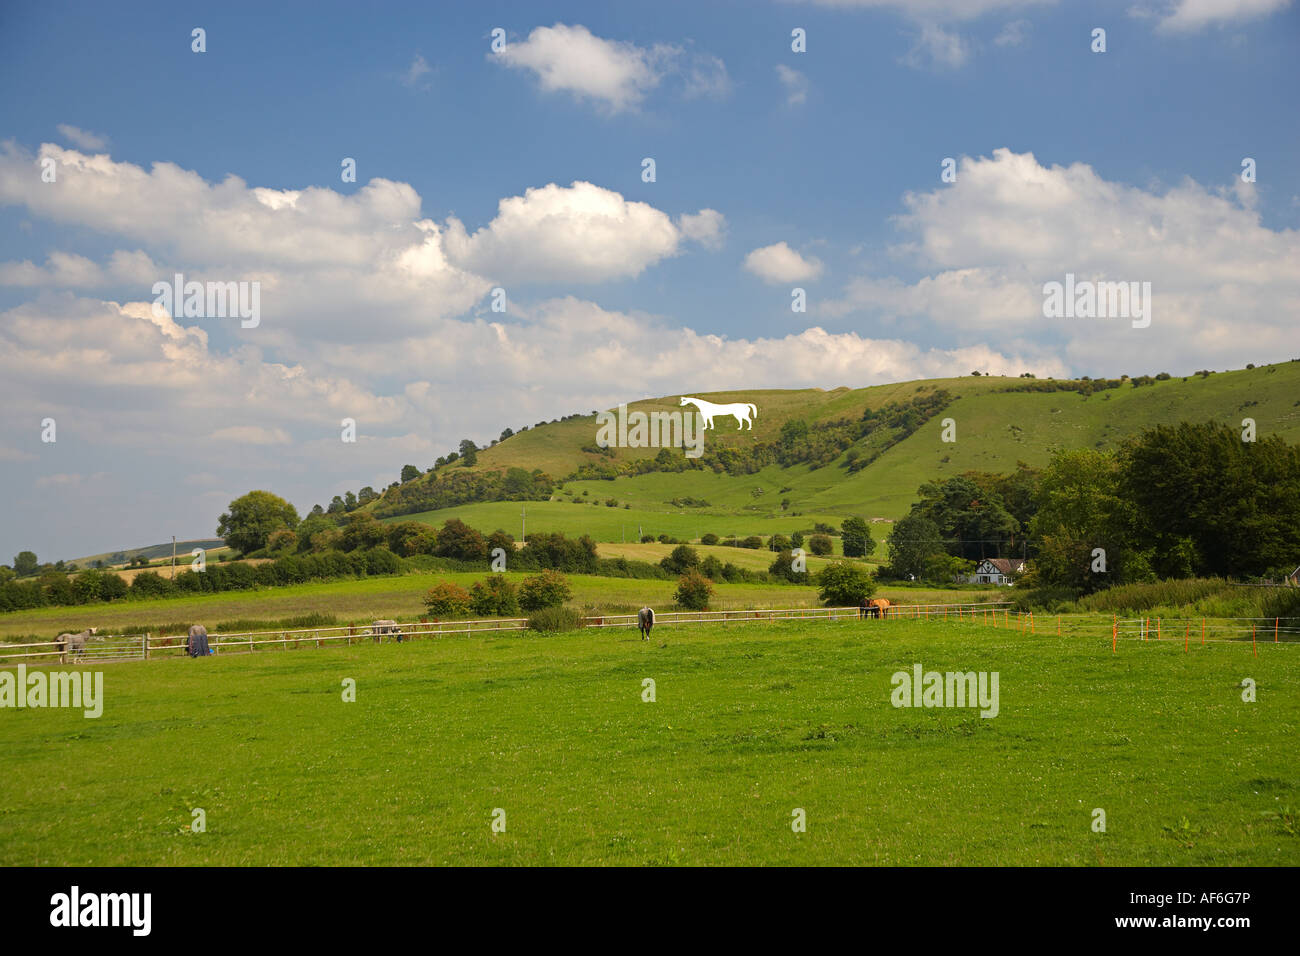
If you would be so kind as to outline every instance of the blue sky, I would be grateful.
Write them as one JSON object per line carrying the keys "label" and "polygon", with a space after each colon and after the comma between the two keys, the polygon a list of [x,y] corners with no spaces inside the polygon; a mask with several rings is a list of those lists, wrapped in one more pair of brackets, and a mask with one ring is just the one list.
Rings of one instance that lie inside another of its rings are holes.
{"label": "blue sky", "polygon": [[[1295,112],[1300,10],[1284,0],[1087,3],[974,0],[750,2],[383,4],[7,4],[0,13],[0,226],[1,472],[11,510],[0,528],[0,561],[23,547],[56,557],[211,533],[224,504],[250,487],[271,487],[305,509],[351,487],[386,485],[407,460],[424,468],[466,436],[485,442],[505,428],[652,395],[719,389],[853,385],[968,372],[1113,375],[1228,367],[1294,358],[1300,267],[1300,153]],[[216,317],[157,324],[142,311],[154,282],[180,271],[204,280],[262,282],[263,322],[255,329]],[[1153,283],[1153,324],[1044,319],[1040,286],[1065,274]],[[357,418],[363,440],[340,448],[338,421]],[[60,441],[41,444],[39,421],[57,419]],[[61,179],[41,183],[40,158],[53,158]],[[508,313],[489,310],[494,287],[507,289]],[[357,183],[339,180],[343,157],[357,160]],[[956,183],[939,181],[944,157],[958,160]],[[793,287],[806,289],[808,312],[790,311]],[[1257,182],[1240,180],[1243,157],[1257,161]],[[206,53],[191,52],[192,28],[206,30]],[[793,28],[807,30],[807,52],[791,51]],[[1095,27],[1106,29],[1106,53],[1089,50]],[[642,158],[656,160],[656,182],[641,181]],[[496,27],[506,31],[506,53],[489,49]]]}

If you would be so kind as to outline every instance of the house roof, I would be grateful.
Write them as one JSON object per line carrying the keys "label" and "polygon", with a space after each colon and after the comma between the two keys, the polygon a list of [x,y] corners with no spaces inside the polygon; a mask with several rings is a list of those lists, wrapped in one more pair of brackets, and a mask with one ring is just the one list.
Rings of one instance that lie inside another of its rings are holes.
{"label": "house roof", "polygon": [[993,558],[985,560],[1003,574],[1012,574],[1016,573],[1023,562],[1017,559]]}

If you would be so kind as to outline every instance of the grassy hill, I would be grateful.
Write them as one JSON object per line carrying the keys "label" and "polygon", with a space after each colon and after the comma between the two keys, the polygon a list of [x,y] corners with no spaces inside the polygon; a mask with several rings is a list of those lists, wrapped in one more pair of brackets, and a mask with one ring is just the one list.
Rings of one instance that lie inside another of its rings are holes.
{"label": "grassy hill", "polygon": [[[690,539],[704,533],[767,534],[810,528],[817,520],[836,524],[850,513],[887,522],[905,514],[920,483],[969,471],[1011,472],[1019,461],[1041,467],[1057,450],[1083,448],[1111,449],[1146,428],[1185,420],[1217,419],[1238,426],[1244,417],[1254,418],[1259,435],[1279,435],[1289,442],[1300,443],[1300,360],[1269,366],[1106,389],[1086,395],[1071,391],[1019,391],[1048,383],[1036,380],[981,376],[908,382],[857,389],[754,390],[749,392],[691,393],[715,402],[750,401],[760,409],[752,431],[736,431],[733,418],[720,418],[706,436],[707,447],[741,449],[778,438],[786,422],[805,421],[812,430],[942,390],[952,397],[940,412],[856,473],[847,467],[852,448],[824,467],[769,465],[754,473],[734,475],[710,470],[655,472],[626,477],[564,481],[550,502],[528,502],[530,529],[590,534],[602,542],[634,541],[635,530]],[[457,462],[437,470],[500,471],[516,466],[564,479],[583,466],[655,457],[658,448],[615,448],[605,455],[593,449],[598,426],[593,415],[529,428],[483,451],[470,469]],[[488,502],[402,516],[435,524],[454,516],[484,530],[520,531],[521,502]],[[677,395],[629,404],[629,411],[681,411]],[[941,441],[942,420],[955,422],[956,441]],[[673,506],[674,498],[708,502],[698,507]],[[870,437],[855,446],[863,456],[872,452]]]}
{"label": "grassy hill", "polygon": [[[154,545],[101,553],[77,558],[69,559],[68,563],[75,563],[82,568],[89,568],[97,561],[103,561],[107,567],[124,565],[138,555],[152,561],[159,559],[170,559],[173,553],[173,543],[169,541]],[[174,546],[178,562],[183,565],[189,564],[191,549],[201,548],[211,554],[225,549],[225,542],[218,538],[181,541],[177,541]]]}

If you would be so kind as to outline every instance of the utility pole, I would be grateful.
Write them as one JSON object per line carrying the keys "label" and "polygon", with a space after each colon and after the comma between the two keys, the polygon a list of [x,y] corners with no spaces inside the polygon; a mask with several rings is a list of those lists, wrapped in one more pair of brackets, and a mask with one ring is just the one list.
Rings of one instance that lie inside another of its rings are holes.
{"label": "utility pole", "polygon": [[171,580],[174,581],[175,575],[176,549],[176,538],[173,534],[172,538],[173,540],[173,550],[171,566]]}

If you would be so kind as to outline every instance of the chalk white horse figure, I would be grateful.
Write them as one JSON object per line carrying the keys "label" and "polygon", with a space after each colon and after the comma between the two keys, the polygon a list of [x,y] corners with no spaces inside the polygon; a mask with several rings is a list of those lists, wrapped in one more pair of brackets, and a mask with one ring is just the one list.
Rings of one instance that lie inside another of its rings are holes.
{"label": "chalk white horse figure", "polygon": [[752,420],[757,414],[757,406],[751,403],[716,404],[697,398],[683,396],[680,401],[681,407],[692,403],[698,408],[704,419],[704,428],[713,428],[715,415],[734,416],[738,422],[738,430],[744,429],[746,423],[752,428]]}

